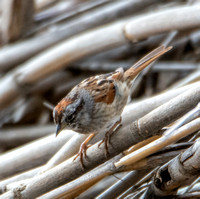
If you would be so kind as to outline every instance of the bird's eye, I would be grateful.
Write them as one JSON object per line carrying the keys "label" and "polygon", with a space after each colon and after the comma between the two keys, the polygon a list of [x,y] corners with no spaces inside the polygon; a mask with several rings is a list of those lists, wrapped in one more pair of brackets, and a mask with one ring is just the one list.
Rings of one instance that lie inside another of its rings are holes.
{"label": "bird's eye", "polygon": [[74,117],[73,118],[73,114],[66,116],[65,121],[68,122],[72,121]]}

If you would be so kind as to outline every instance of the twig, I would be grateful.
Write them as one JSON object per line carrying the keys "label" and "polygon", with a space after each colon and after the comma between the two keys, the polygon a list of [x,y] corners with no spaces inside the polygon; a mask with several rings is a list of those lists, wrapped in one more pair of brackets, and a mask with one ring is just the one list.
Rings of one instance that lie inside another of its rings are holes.
{"label": "twig", "polygon": [[[189,186],[185,188],[183,192],[181,194],[183,195],[187,193],[187,192],[191,192],[191,188],[192,189],[194,185],[200,181],[200,177],[197,178],[197,179],[192,182]],[[193,192],[194,190],[195,189],[192,190]],[[195,191],[197,191],[196,189]]]}
{"label": "twig", "polygon": [[[115,173],[116,171],[112,164],[113,164],[113,160],[106,162],[103,167],[97,168],[84,175],[72,182],[62,186],[57,189],[50,192],[40,197],[43,198],[60,198],[62,197],[73,198],[81,193],[87,189],[102,178],[108,175],[110,175],[110,173]],[[146,172],[153,167],[164,164],[166,162],[180,153],[180,151],[175,151],[177,152],[168,152],[165,154],[161,156],[159,155],[150,157],[146,160],[144,162],[148,164],[143,165],[145,164],[137,163],[140,165],[131,165],[133,166],[131,169],[138,169],[142,170],[141,172],[137,171],[131,172],[134,174],[127,175],[129,176],[123,178],[113,186],[112,186],[107,190],[97,197],[98,199],[103,198],[115,198],[122,193],[124,189],[125,190],[127,189],[127,185],[129,186],[133,184],[141,178]],[[109,165],[111,161],[112,162],[111,166],[108,167],[108,163]],[[121,168],[126,170],[130,169],[131,168]],[[101,177],[97,177],[97,175],[100,175]],[[115,160],[116,162],[116,158],[114,158]]]}
{"label": "twig", "polygon": [[[63,186],[62,186],[54,191],[48,193],[40,197],[43,198],[63,198],[61,197],[68,198],[74,198],[87,189],[93,185],[106,176],[111,175],[113,171],[112,172],[113,162],[114,160],[112,159],[107,162],[91,171],[89,173],[82,176],[78,179],[77,180]],[[113,159],[117,159],[120,157],[116,157]]]}
{"label": "twig", "polygon": [[128,165],[125,166],[124,169],[129,171],[130,170],[135,170],[148,169],[152,169],[156,167],[164,164],[168,161],[169,161],[176,156],[182,152],[184,151],[182,150],[178,150],[171,152],[167,152],[160,155],[160,154],[151,155],[148,157],[142,159],[132,164]]}

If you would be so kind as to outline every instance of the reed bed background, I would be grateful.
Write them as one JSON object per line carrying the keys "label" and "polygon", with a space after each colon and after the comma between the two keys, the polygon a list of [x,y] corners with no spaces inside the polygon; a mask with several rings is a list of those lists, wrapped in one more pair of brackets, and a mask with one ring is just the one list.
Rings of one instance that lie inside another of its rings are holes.
{"label": "reed bed background", "polygon": [[[200,184],[199,180],[200,162],[199,156],[200,152],[199,132],[200,128],[200,21],[200,2],[196,0],[167,1],[163,0],[57,0],[0,0],[0,7],[0,164],[0,199],[28,198],[77,198],[81,199],[134,198],[200,198]],[[113,134],[109,148],[109,156],[105,157],[104,146],[98,147],[98,142],[102,139],[103,135],[96,136],[87,152],[88,157],[84,161],[85,169],[82,168],[78,159],[74,161],[73,156],[78,152],[80,145],[87,136],[78,134],[72,131],[64,130],[56,138],[52,115],[52,107],[76,85],[82,80],[92,75],[110,72],[120,67],[127,69],[145,54],[160,45],[173,46],[173,49],[141,73],[134,83],[127,105],[122,115],[122,128]]]}

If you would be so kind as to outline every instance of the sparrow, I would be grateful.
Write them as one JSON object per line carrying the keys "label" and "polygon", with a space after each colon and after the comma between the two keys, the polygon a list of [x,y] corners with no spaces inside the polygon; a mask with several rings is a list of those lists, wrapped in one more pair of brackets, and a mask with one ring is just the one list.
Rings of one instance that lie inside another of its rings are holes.
{"label": "sparrow", "polygon": [[82,134],[90,134],[86,140],[81,144],[80,149],[78,153],[74,159],[80,156],[81,165],[84,167],[83,162],[83,154],[86,158],[86,151],[88,147],[88,143],[97,133],[101,133],[106,132],[104,140],[99,144],[105,143],[105,149],[108,154],[108,145],[110,136],[121,124],[121,114],[127,102],[131,89],[132,83],[139,73],[151,63],[159,57],[171,49],[171,47],[160,46],[149,53],[127,70],[124,72],[123,68],[118,69],[114,72],[106,74],[98,75],[90,77],[84,80],[73,88],[55,107],[53,111],[53,115],[54,121],[56,125],[56,135],[58,135],[64,128],[72,130]]}

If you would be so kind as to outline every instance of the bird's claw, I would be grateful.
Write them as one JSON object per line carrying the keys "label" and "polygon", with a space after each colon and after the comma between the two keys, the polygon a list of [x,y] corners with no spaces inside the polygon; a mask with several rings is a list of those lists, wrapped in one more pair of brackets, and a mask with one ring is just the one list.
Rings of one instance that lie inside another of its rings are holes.
{"label": "bird's claw", "polygon": [[80,155],[80,161],[82,169],[86,169],[85,168],[83,161],[83,157],[84,155],[86,159],[87,157],[86,150],[87,152],[87,149],[92,145],[87,145],[87,144],[83,142],[80,147],[79,151],[75,157],[74,160],[76,160]]}
{"label": "bird's claw", "polygon": [[98,148],[100,147],[102,143],[104,143],[105,149],[105,157],[107,158],[109,154],[108,147],[109,144],[111,144],[110,139],[113,133],[117,130],[122,126],[121,123],[121,117],[120,120],[114,124],[112,128],[107,132],[106,133],[104,139],[98,144]]}

